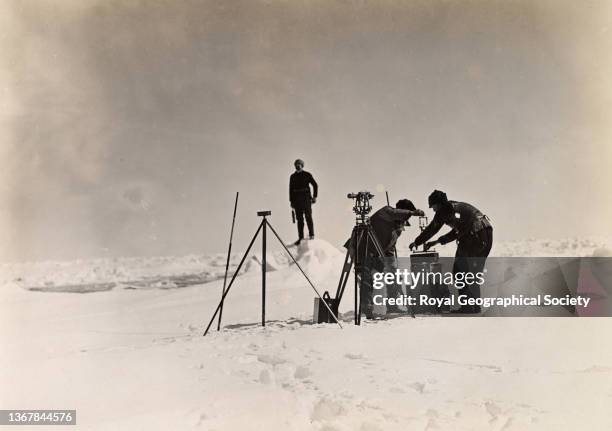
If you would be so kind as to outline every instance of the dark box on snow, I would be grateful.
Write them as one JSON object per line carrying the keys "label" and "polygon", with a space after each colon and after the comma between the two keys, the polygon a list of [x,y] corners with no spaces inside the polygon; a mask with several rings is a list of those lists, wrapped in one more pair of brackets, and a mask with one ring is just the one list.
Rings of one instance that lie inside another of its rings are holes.
{"label": "dark box on snow", "polygon": [[[442,272],[441,264],[439,262],[439,254],[433,250],[429,252],[416,252],[410,255],[411,268],[411,272],[438,273]],[[429,297],[438,298],[448,297],[449,293],[447,288],[443,284],[435,283],[418,283],[414,289],[409,289],[409,295],[418,299],[419,295],[423,294]],[[435,306],[423,305],[415,305],[413,311],[417,314],[437,314],[450,311],[444,307],[441,309]]]}
{"label": "dark box on snow", "polygon": [[325,301],[329,307],[337,316],[338,312],[338,306],[334,297],[332,299],[327,291],[322,295],[323,301],[317,296],[314,300],[314,304],[313,323],[336,323],[333,316],[323,302]]}

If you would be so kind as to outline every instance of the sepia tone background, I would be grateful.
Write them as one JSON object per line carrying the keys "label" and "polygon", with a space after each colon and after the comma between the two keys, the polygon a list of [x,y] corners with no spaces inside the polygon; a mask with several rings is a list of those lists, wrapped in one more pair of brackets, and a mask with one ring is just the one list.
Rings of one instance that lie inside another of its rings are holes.
{"label": "sepia tone background", "polygon": [[[289,242],[296,236],[290,217],[287,186],[294,158],[301,157],[320,184],[320,198],[314,209],[317,236],[338,245],[349,235],[353,220],[346,193],[366,189],[376,192],[375,206],[383,205],[386,188],[394,201],[405,196],[427,210],[427,196],[435,187],[445,190],[451,199],[470,201],[492,218],[497,240],[610,234],[612,162],[612,3],[605,1],[374,1],[235,1],[147,1],[16,0],[1,2],[0,20],[0,262],[101,256],[162,255],[225,251],[235,191],[241,191],[236,246],[243,246],[257,225],[256,210],[272,209],[272,222]],[[408,241],[417,231],[412,227],[401,240]]]}

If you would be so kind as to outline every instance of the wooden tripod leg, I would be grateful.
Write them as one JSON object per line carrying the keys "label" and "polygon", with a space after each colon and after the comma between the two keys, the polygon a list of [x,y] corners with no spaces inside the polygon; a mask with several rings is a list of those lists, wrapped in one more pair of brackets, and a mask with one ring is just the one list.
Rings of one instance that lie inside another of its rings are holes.
{"label": "wooden tripod leg", "polygon": [[344,262],[335,297],[335,301],[337,305],[341,302],[351,270],[352,270],[353,262],[352,258],[350,256],[350,250],[347,250],[347,253]]}
{"label": "wooden tripod leg", "polygon": [[225,299],[229,292],[249,252],[259,233],[263,226],[264,221],[262,220],[250,243],[241,260],[227,288],[222,296],[220,301],[213,315],[204,332],[203,336],[206,336],[212,324],[220,310],[223,306]]}

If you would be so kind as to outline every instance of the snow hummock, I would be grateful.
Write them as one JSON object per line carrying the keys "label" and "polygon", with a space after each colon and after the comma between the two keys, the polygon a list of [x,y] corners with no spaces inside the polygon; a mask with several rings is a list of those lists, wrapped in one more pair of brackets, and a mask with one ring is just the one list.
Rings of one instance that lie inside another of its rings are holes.
{"label": "snow hummock", "polygon": [[[0,360],[0,404],[4,408],[77,409],[78,429],[146,430],[329,430],[484,429],[506,430],[559,429],[612,429],[611,404],[612,348],[610,319],[584,318],[468,318],[432,317],[402,318],[352,326],[352,292],[346,295],[341,308],[344,330],[333,324],[311,324],[315,293],[294,263],[278,249],[268,255],[265,329],[261,327],[261,256],[255,253],[228,293],[223,314],[223,330],[217,333],[215,324],[207,338],[201,336],[220,299],[225,265],[224,255],[145,259],[104,259],[89,261],[6,264],[0,268],[0,342],[4,347]],[[319,292],[335,291],[345,253],[322,240],[313,240],[290,249]],[[604,240],[566,242],[535,240],[515,243],[502,250],[554,255],[571,249],[586,255],[605,253],[612,248]],[[65,286],[83,286],[71,292],[90,292],[103,282],[115,285],[86,295],[71,293]],[[241,256],[232,256],[233,269]]]}

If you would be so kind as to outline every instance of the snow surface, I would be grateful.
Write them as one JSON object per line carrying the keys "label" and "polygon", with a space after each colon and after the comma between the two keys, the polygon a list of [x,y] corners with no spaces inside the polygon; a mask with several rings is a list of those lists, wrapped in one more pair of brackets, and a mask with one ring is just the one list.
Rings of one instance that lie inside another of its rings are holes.
{"label": "snow surface", "polygon": [[[29,290],[80,293],[96,292],[117,289],[146,289],[151,288],[170,289],[206,283],[223,278],[226,264],[226,255],[222,254],[208,255],[171,256],[147,258],[109,258],[17,263],[0,263],[0,285],[14,284]],[[542,239],[528,239],[523,241],[495,242],[491,256],[547,256],[560,257],[583,256],[612,256],[612,238],[570,238],[554,240]],[[314,253],[325,253],[333,255],[336,260],[330,263],[334,271],[338,272],[343,260],[337,254],[344,254],[344,249],[340,250],[323,241],[317,241],[310,245],[317,245]],[[291,263],[290,259],[283,250],[277,250],[269,253],[267,258],[268,270],[273,271],[287,268]],[[253,253],[248,258],[240,273],[259,272],[261,267],[261,256],[257,253]],[[453,256],[456,246],[453,243],[436,247],[441,256]],[[242,256],[241,252],[232,254],[229,267],[231,276]],[[409,256],[408,241],[402,241],[398,249],[399,256]],[[306,245],[299,248],[291,248],[292,252],[303,253]],[[311,259],[310,254],[303,257],[302,265]],[[320,272],[322,267],[315,267],[312,272]]]}
{"label": "snow surface", "polygon": [[[148,430],[364,430],[448,429],[453,430],[612,429],[612,339],[612,318],[499,318],[409,317],[352,326],[352,295],[341,304],[344,330],[333,324],[311,325],[314,292],[294,265],[279,252],[268,259],[267,328],[260,328],[260,256],[253,256],[228,295],[223,315],[224,330],[201,336],[221,294],[225,256],[114,260],[5,264],[0,269],[0,344],[0,405],[4,408],[77,409],[77,429]],[[291,249],[320,292],[335,290],[344,254],[321,239]],[[600,239],[556,241],[532,240],[496,247],[498,255],[609,255],[610,243]],[[92,287],[112,283],[109,288]]]}

